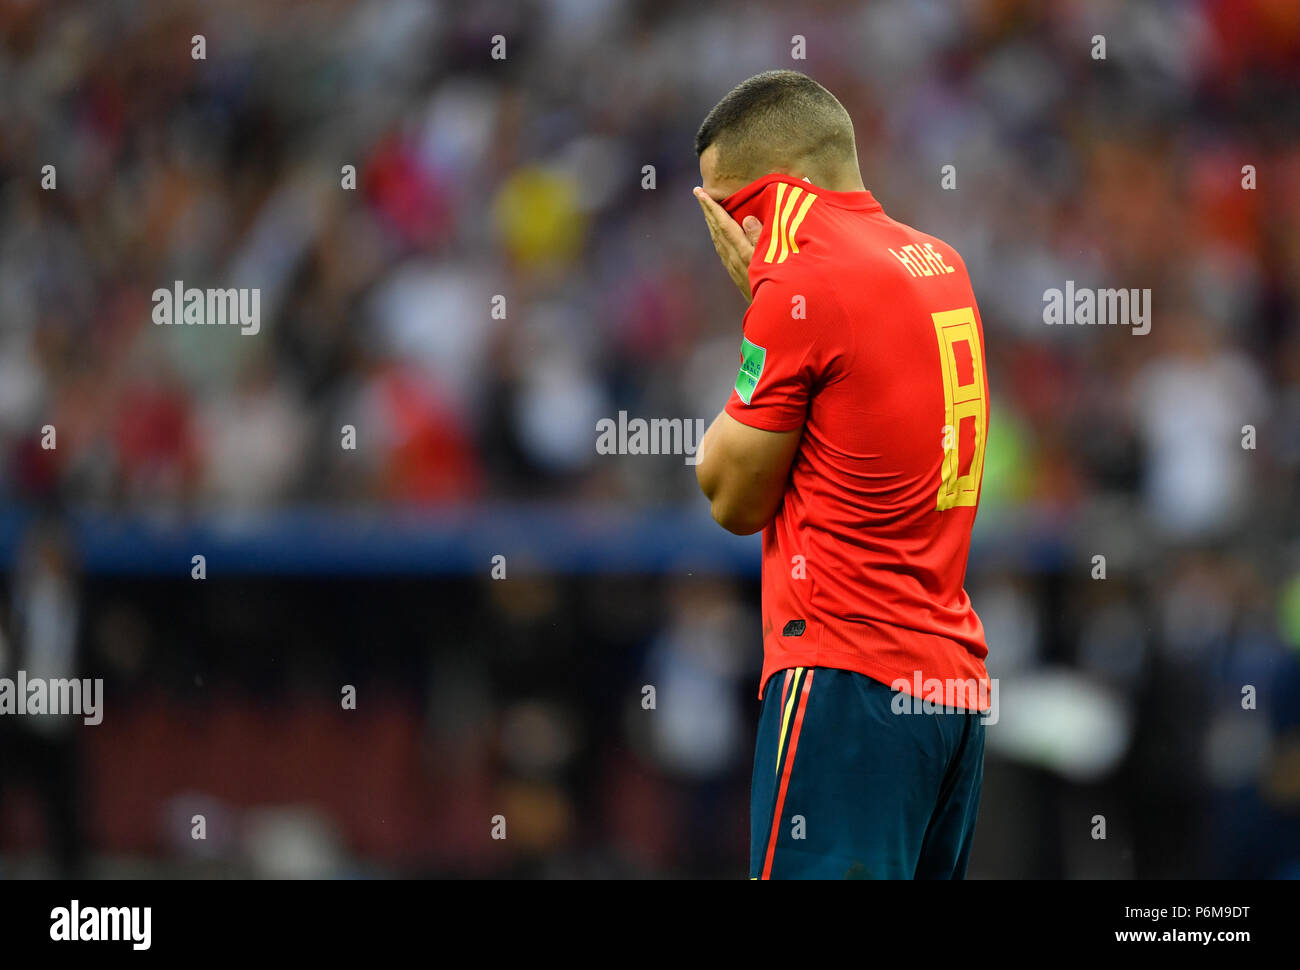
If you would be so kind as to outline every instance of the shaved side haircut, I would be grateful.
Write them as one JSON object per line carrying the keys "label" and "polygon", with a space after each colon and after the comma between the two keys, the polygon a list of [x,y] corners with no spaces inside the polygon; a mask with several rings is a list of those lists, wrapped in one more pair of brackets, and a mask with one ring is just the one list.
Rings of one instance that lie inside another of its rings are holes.
{"label": "shaved side haircut", "polygon": [[856,172],[857,161],[853,125],[848,112],[828,90],[804,74],[789,70],[774,70],[752,76],[732,89],[707,115],[697,133],[695,143],[697,155],[716,145],[718,173],[743,179],[751,179],[801,162],[815,171],[833,172],[851,164]]}

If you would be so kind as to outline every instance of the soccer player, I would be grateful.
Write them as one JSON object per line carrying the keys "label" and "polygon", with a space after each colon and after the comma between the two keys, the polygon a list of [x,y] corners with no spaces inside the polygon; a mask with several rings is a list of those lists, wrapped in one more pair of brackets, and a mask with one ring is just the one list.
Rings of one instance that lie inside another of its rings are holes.
{"label": "soccer player", "polygon": [[964,878],[982,782],[984,723],[979,713],[990,708],[984,630],[963,587],[987,436],[988,396],[981,321],[966,268],[952,246],[888,217],[860,178],[851,117],[832,94],[802,73],[775,70],[747,79],[724,97],[706,117],[696,137],[703,186],[694,190],[722,263],[747,300],[738,376],[729,400],[702,440],[696,474],[718,524],[739,535],[762,531],[763,666],[751,809],[750,878]]}

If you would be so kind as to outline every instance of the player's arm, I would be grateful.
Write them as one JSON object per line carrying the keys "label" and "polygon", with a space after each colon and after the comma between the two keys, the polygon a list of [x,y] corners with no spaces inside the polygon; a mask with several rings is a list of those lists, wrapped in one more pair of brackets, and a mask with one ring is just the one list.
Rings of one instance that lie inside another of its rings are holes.
{"label": "player's arm", "polygon": [[759,531],[769,523],[779,509],[788,480],[791,465],[799,444],[802,428],[778,432],[757,429],[739,422],[724,410],[716,418],[701,441],[696,468],[697,481],[710,502],[713,518],[725,529],[739,535],[748,535]]}
{"label": "player's arm", "polygon": [[[741,422],[724,410],[713,422],[697,449],[696,479],[711,504],[712,518],[729,531],[742,536],[758,532],[770,522],[780,507],[802,431],[802,421],[796,416],[803,404],[798,395],[786,393],[781,398],[791,402],[791,413],[778,418],[782,430],[765,430]],[[753,299],[747,272],[762,228],[758,219],[747,216],[743,228],[700,187],[694,191],[720,259],[747,302]],[[752,372],[755,386],[761,380],[763,367],[761,361]],[[757,423],[772,423],[771,416]],[[744,400],[747,405],[751,399],[748,391]]]}

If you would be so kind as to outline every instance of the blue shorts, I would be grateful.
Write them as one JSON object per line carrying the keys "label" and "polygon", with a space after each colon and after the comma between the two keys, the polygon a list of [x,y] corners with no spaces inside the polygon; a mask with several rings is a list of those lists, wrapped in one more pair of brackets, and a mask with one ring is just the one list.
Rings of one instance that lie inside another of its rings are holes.
{"label": "blue shorts", "polygon": [[765,688],[757,739],[751,795],[750,879],[789,878],[842,879],[952,879],[965,877],[975,827],[982,782],[984,723],[978,711],[914,712],[911,698],[863,675],[841,669],[800,667],[774,673]]}

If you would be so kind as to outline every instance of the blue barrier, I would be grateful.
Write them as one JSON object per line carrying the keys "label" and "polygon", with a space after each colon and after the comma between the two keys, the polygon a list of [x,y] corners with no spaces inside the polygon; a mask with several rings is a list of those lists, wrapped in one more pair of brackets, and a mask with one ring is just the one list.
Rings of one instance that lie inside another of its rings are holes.
{"label": "blue barrier", "polygon": [[[188,576],[194,554],[205,555],[208,577],[236,574],[487,574],[496,555],[505,556],[510,576],[531,571],[617,574],[699,572],[757,576],[761,565],[759,536],[737,537],[720,530],[699,502],[685,506],[636,509],[620,506],[529,505],[513,504],[423,509],[372,509],[291,508],[274,512],[112,515],[80,511],[69,516],[83,568],[89,573]],[[972,564],[995,557],[1021,569],[1049,569],[1063,561],[1067,551],[1055,537],[999,535],[973,545]],[[0,565],[11,568],[28,516],[19,508],[0,514]]]}

